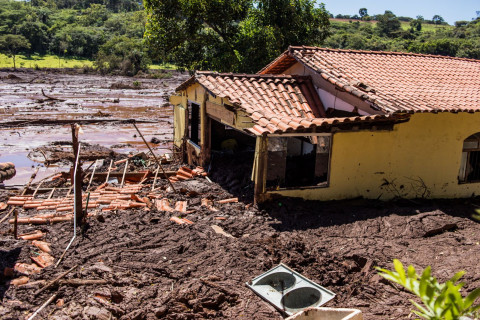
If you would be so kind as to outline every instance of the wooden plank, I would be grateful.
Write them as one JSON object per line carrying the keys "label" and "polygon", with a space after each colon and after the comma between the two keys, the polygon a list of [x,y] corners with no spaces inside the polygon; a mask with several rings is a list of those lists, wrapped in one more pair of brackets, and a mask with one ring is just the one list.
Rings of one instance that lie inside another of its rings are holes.
{"label": "wooden plank", "polygon": [[259,152],[256,156],[257,157],[256,162],[257,160],[256,171],[257,171],[255,177],[254,200],[254,204],[261,203],[263,199],[263,195],[265,192],[266,170],[268,152],[267,147],[267,137],[263,136],[259,136],[257,139],[257,144],[259,144],[258,148]]}
{"label": "wooden plank", "polygon": [[206,111],[208,115],[214,118],[218,119],[222,122],[229,125],[234,126],[235,113],[229,110],[228,110],[223,106],[207,101],[206,104]]}

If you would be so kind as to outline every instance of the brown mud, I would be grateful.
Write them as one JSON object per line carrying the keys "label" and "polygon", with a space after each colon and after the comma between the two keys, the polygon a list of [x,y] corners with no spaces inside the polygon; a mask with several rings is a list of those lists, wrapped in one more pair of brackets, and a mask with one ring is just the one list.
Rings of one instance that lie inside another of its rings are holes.
{"label": "brown mud", "polygon": [[[434,276],[444,281],[460,270],[466,270],[464,294],[480,286],[480,267],[478,261],[480,246],[480,225],[472,216],[479,204],[477,199],[429,201],[425,200],[384,202],[361,200],[333,202],[310,202],[293,199],[277,199],[260,207],[252,206],[250,189],[232,166],[230,175],[227,163],[224,168],[216,168],[213,174],[220,184],[210,182],[201,176],[173,184],[178,192],[173,192],[164,178],[157,181],[155,194],[170,201],[173,208],[176,201],[186,201],[189,213],[161,211],[155,207],[102,212],[98,211],[80,231],[59,267],[50,266],[31,276],[26,286],[14,286],[11,281],[21,273],[4,274],[3,269],[19,263],[31,263],[40,250],[29,241],[13,239],[10,224],[3,222],[0,229],[0,319],[26,319],[56,292],[58,297],[39,314],[38,319],[282,319],[281,314],[246,287],[245,283],[281,262],[335,293],[336,297],[325,306],[361,308],[365,320],[412,319],[409,293],[379,277],[374,266],[391,268],[394,257],[421,269],[431,264]],[[72,238],[72,221],[48,225],[19,225],[19,234],[40,230],[46,234],[44,241],[49,243],[54,257],[58,259]],[[38,289],[75,265],[79,266],[58,283],[36,295]],[[98,169],[104,173],[111,159],[118,160],[127,156],[112,152]],[[129,172],[144,169],[143,162],[130,161]],[[137,195],[142,197],[151,193],[151,178]],[[171,221],[171,217],[187,218],[194,224],[178,224]],[[220,204],[215,201],[240,196],[240,202]],[[65,178],[43,184],[52,187],[63,187]],[[19,216],[34,216],[35,209],[19,209]],[[0,202],[6,201],[13,191],[0,190]],[[215,211],[202,205],[202,199],[212,199]],[[75,284],[72,280],[96,280],[96,284]],[[40,146],[58,140],[68,141],[68,138],[47,140],[46,136]],[[215,232],[213,225],[221,227],[228,236]],[[165,170],[175,170],[179,164],[167,164]],[[36,196],[44,199],[49,193],[42,193]],[[64,191],[58,191],[53,197],[60,197]],[[0,212],[0,218],[6,214],[9,208]],[[124,165],[120,164],[117,169],[120,173]],[[237,190],[236,185],[242,185],[242,190]],[[95,186],[103,181],[94,181]]]}
{"label": "brown mud", "polygon": [[0,162],[15,162],[18,174],[12,179],[5,181],[5,185],[21,185],[27,182],[32,172],[32,166],[42,165],[37,178],[42,178],[66,168],[54,166],[47,168],[37,161],[43,161],[41,155],[33,158],[27,156],[32,150],[46,145],[54,141],[71,141],[71,131],[69,122],[74,121],[82,123],[83,132],[80,136],[83,142],[110,147],[119,152],[136,151],[146,151],[147,149],[131,124],[124,121],[133,118],[140,122],[138,126],[149,142],[154,136],[161,143],[151,144],[160,154],[165,153],[171,148],[172,130],[172,110],[167,100],[178,84],[188,78],[189,74],[174,71],[159,73],[160,79],[123,77],[119,76],[104,76],[93,74],[83,74],[67,72],[50,72],[25,69],[20,71],[0,70]]}

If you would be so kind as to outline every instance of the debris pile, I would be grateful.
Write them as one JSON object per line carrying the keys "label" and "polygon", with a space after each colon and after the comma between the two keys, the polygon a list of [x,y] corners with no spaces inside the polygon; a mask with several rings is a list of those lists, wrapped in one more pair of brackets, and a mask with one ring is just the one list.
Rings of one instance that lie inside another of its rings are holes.
{"label": "debris pile", "polygon": [[16,172],[15,166],[14,164],[10,162],[5,162],[7,163],[0,163],[0,182],[7,180],[15,176]]}
{"label": "debris pile", "polygon": [[196,167],[195,169],[191,169],[185,166],[179,168],[175,175],[170,177],[169,179],[171,182],[175,182],[188,180],[193,178],[196,176],[207,176],[207,172],[201,167]]}

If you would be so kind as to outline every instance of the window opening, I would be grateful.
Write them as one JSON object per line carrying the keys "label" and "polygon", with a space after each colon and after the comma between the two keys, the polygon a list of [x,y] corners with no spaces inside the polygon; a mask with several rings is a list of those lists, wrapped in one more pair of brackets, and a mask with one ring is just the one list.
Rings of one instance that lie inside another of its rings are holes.
{"label": "window opening", "polygon": [[459,172],[459,182],[480,182],[480,132],[470,136],[464,140],[462,154],[460,171]]}
{"label": "window opening", "polygon": [[301,137],[276,138],[268,138],[267,187],[269,190],[287,188],[315,186],[326,186],[328,181],[329,162],[330,154],[331,136],[305,136]]}
{"label": "window opening", "polygon": [[189,139],[193,142],[198,145],[199,144],[200,132],[200,108],[199,104],[191,103],[189,107]]}

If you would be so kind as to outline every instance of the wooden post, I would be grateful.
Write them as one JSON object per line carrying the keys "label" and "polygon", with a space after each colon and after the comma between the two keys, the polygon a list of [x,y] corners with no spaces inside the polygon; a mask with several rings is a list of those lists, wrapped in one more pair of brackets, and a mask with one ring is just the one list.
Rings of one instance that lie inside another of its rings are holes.
{"label": "wooden post", "polygon": [[200,106],[200,124],[201,130],[200,147],[201,145],[200,161],[199,165],[203,167],[205,167],[207,163],[209,144],[208,135],[207,131],[209,130],[206,109],[206,102],[208,99],[208,93],[205,93],[202,102]]}
{"label": "wooden post", "polygon": [[76,216],[76,221],[78,225],[82,225],[85,219],[82,208],[82,176],[81,163],[79,158],[78,161],[77,171],[75,173],[75,164],[77,161],[77,156],[79,148],[79,143],[78,136],[79,128],[80,128],[78,124],[71,124],[72,132],[72,142],[74,158],[73,167],[72,173],[76,176],[72,180],[72,185],[75,191],[74,195],[74,199],[76,206],[75,212]]}
{"label": "wooden post", "polygon": [[14,211],[14,231],[13,229],[14,234],[14,238],[17,239],[18,239],[18,211],[16,208]]}
{"label": "wooden post", "polygon": [[265,191],[266,167],[267,163],[267,155],[268,157],[267,148],[267,136],[259,136],[256,140],[258,153],[256,155],[256,171],[255,178],[254,201],[255,204],[261,203],[263,200],[263,194]]}

